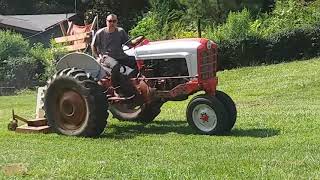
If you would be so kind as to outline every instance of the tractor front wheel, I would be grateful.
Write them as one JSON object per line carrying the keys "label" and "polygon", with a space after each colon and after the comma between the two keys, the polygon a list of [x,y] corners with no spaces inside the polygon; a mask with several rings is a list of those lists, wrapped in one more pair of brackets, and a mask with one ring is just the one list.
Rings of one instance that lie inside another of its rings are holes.
{"label": "tractor front wheel", "polygon": [[206,95],[198,95],[193,98],[189,103],[187,107],[187,113],[186,111],[187,120],[188,124],[198,132],[201,134],[213,135],[214,134],[218,135],[223,133],[225,128],[225,124],[227,116],[225,109],[222,103],[215,97],[210,96]]}
{"label": "tractor front wheel", "polygon": [[237,111],[236,106],[234,102],[230,96],[225,93],[221,91],[216,91],[216,97],[224,106],[228,115],[227,121],[226,121],[224,129],[225,132],[229,132],[233,127],[236,121],[237,115]]}
{"label": "tractor front wheel", "polygon": [[54,132],[61,134],[73,136],[77,136],[92,137],[100,135],[105,129],[107,123],[108,111],[107,113],[108,106],[106,98],[101,87],[83,70],[74,68],[69,68],[61,71],[54,75],[51,81],[48,83],[46,92],[44,105],[47,119],[49,125]]}

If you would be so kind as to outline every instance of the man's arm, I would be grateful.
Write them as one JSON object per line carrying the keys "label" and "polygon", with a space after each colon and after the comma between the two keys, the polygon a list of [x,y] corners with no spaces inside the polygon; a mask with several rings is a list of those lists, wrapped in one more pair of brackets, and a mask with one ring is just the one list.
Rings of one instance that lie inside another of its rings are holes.
{"label": "man's arm", "polygon": [[125,44],[130,47],[133,45],[131,41],[129,42],[128,43],[129,37],[125,30],[121,28],[120,27],[121,38],[121,42],[122,40],[121,44],[127,43]]}
{"label": "man's arm", "polygon": [[91,44],[92,55],[95,57],[98,57],[97,48],[93,45],[95,44]]}
{"label": "man's arm", "polygon": [[125,42],[128,47],[134,47],[138,42],[140,43],[144,38],[144,36],[139,36],[132,40],[128,42],[129,38],[130,38],[126,32],[121,28],[121,36],[122,42],[121,42],[123,45]]}
{"label": "man's arm", "polygon": [[97,36],[99,35],[97,34],[96,33],[92,41],[91,46],[92,54],[94,57],[98,57],[98,56],[100,52],[98,52],[99,50],[97,47],[97,42],[99,38]]}

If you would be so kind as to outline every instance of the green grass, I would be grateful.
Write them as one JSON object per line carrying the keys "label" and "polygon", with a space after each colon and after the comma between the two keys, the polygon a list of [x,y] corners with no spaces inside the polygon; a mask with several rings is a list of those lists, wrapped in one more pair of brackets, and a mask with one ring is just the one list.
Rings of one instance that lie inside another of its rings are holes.
{"label": "green grass", "polygon": [[186,123],[185,112],[188,101],[180,102],[171,102],[164,105],[161,113],[154,122],[146,126],[133,123],[120,122],[110,116],[108,126],[102,137],[95,139],[60,136],[55,134],[44,135],[26,134],[18,134],[7,131],[6,127],[11,115],[11,109],[14,108],[18,114],[30,118],[34,116],[36,96],[35,92],[28,92],[15,96],[0,97],[0,168],[13,163],[23,163],[27,168],[27,174],[8,177],[0,171],[0,179],[6,178],[55,179],[134,179],[320,179],[320,58],[311,60],[259,67],[242,68],[219,73],[219,89],[232,96],[238,107],[238,117],[236,125],[231,134],[224,136],[205,136],[196,134]]}

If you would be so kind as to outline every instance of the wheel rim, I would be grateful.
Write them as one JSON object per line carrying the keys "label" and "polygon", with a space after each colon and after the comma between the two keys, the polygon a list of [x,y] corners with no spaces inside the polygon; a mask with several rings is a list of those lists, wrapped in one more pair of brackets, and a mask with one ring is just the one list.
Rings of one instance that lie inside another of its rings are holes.
{"label": "wheel rim", "polygon": [[201,131],[207,132],[211,131],[216,127],[217,123],[217,116],[215,112],[209,105],[203,104],[199,104],[193,109],[192,113],[192,117],[195,124]]}
{"label": "wheel rim", "polygon": [[76,130],[80,128],[86,120],[87,118],[87,104],[85,100],[80,94],[75,91],[71,90],[66,90],[61,93],[57,101],[57,107],[58,105],[56,112],[56,121],[58,126],[65,130]]}

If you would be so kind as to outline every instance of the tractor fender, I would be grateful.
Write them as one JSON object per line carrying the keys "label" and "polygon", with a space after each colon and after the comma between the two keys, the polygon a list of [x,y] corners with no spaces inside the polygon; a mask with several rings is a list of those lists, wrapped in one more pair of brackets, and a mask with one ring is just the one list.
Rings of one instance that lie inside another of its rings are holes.
{"label": "tractor fender", "polygon": [[99,79],[99,80],[106,76],[107,72],[103,67],[102,65],[98,63],[94,57],[84,53],[74,52],[75,53],[70,53],[62,57],[58,62],[56,67],[58,71],[64,69],[69,68],[73,68],[73,67],[82,69],[88,73],[90,73],[92,77]]}

